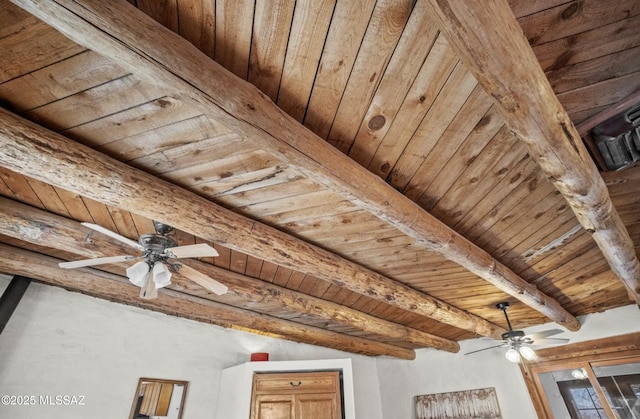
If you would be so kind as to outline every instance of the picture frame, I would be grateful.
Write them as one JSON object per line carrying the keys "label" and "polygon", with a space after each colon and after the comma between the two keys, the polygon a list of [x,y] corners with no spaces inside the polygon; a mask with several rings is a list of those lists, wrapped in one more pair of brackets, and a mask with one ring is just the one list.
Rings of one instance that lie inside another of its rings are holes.
{"label": "picture frame", "polygon": [[173,419],[181,419],[183,414],[188,384],[187,381],[172,380],[151,378],[143,377],[139,379],[130,414],[129,419],[146,419],[150,417],[159,416],[167,417]]}
{"label": "picture frame", "polygon": [[423,419],[500,419],[502,418],[495,388],[486,388],[433,394],[421,395],[415,397],[416,407],[416,419]]}

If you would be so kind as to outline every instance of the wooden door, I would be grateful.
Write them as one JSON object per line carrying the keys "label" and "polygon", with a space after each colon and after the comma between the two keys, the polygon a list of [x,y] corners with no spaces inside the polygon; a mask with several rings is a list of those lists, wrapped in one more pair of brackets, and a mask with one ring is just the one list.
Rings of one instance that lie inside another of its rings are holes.
{"label": "wooden door", "polygon": [[340,400],[335,393],[320,393],[318,394],[300,394],[295,396],[295,419],[317,419],[321,418],[334,419],[340,419],[341,417]]}
{"label": "wooden door", "polygon": [[250,419],[342,419],[340,375],[338,371],[327,371],[323,372],[275,373],[254,373],[251,413]]}
{"label": "wooden door", "polygon": [[252,401],[252,410],[251,419],[293,419],[295,416],[295,404],[293,395],[266,394],[262,394],[256,396]]}

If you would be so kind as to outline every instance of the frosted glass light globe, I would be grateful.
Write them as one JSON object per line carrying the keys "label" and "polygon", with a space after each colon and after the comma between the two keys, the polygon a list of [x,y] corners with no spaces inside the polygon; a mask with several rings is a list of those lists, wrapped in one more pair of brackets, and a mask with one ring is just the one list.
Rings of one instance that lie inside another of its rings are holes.
{"label": "frosted glass light globe", "polygon": [[525,359],[529,361],[533,360],[536,358],[536,354],[534,350],[531,348],[527,346],[520,346],[519,351],[520,355]]}
{"label": "frosted glass light globe", "polygon": [[170,277],[171,279],[171,273],[165,264],[159,262],[154,265],[153,270],[153,280],[157,289],[162,288],[167,286],[171,284]]}
{"label": "frosted glass light globe", "polygon": [[130,282],[139,287],[142,287],[144,284],[150,269],[149,265],[145,261],[141,261],[126,269],[126,274]]}
{"label": "frosted glass light globe", "polygon": [[512,348],[511,348],[506,352],[505,357],[510,361],[516,363],[520,361],[520,354],[516,349]]}

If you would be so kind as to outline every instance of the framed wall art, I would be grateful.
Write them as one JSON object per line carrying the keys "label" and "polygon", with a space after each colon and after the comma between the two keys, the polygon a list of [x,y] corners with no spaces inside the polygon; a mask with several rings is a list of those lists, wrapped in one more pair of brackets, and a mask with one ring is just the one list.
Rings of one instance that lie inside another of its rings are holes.
{"label": "framed wall art", "polygon": [[416,396],[416,419],[501,419],[501,415],[495,388],[478,389]]}
{"label": "framed wall art", "polygon": [[128,419],[138,419],[154,417],[162,417],[166,419],[181,419],[183,414],[186,391],[188,385],[188,381],[181,381],[147,378],[140,378],[138,384],[130,414]]}

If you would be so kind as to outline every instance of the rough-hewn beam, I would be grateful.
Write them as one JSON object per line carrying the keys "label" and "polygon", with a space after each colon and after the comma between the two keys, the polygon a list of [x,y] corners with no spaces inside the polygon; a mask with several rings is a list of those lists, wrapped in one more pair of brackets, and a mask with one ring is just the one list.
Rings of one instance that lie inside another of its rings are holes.
{"label": "rough-hewn beam", "polygon": [[11,0],[42,19],[76,42],[113,59],[136,74],[191,101],[205,114],[220,121],[246,139],[258,142],[260,146],[281,157],[316,181],[345,196],[353,202],[419,242],[426,247],[457,263],[560,324],[571,330],[579,329],[580,323],[556,301],[543,293],[485,252],[425,211],[412,201],[329,145],[283,112],[253,86],[239,79],[208,58],[187,42],[124,2],[87,0],[81,4],[68,0],[41,2],[29,0]]}
{"label": "rough-hewn beam", "polygon": [[274,228],[264,225],[228,210],[202,197],[118,161],[17,116],[0,108],[0,165],[16,172],[110,205],[165,223],[208,240],[220,243],[228,247],[295,270],[310,273],[316,277],[367,296],[481,335],[497,337],[503,329],[485,320],[390,279],[320,248],[288,235]]}
{"label": "rough-hewn beam", "polygon": [[[219,296],[194,286],[189,280],[178,280],[179,275],[173,278],[172,288],[238,307],[256,307],[265,306],[307,315],[381,336],[387,339],[407,342],[420,347],[430,347],[455,353],[460,349],[457,342],[371,316],[353,309],[256,279],[252,278],[195,260],[182,260],[183,263],[229,286],[229,293]],[[103,235],[98,234],[75,221],[4,198],[0,197],[0,234],[38,245],[65,251],[87,258],[128,254],[136,254],[132,249]]]}
{"label": "rough-hewn beam", "polygon": [[630,236],[611,201],[606,186],[572,122],[553,91],[535,55],[516,20],[506,0],[482,1],[454,0],[422,0],[428,3],[434,19],[459,55],[486,91],[493,97],[508,125],[527,145],[529,153],[566,199],[584,228],[592,234],[613,272],[624,282],[631,298],[640,304],[640,265]]}
{"label": "rough-hewn beam", "polygon": [[351,352],[375,356],[384,355],[405,359],[414,359],[415,355],[414,351],[379,342],[329,331],[225,305],[220,303],[170,290],[160,290],[157,300],[142,300],[138,297],[139,289],[127,282],[126,278],[92,269],[67,270],[58,268],[57,264],[60,260],[2,244],[0,244],[0,271],[23,275],[53,285],[114,301],[221,326],[254,333]]}

